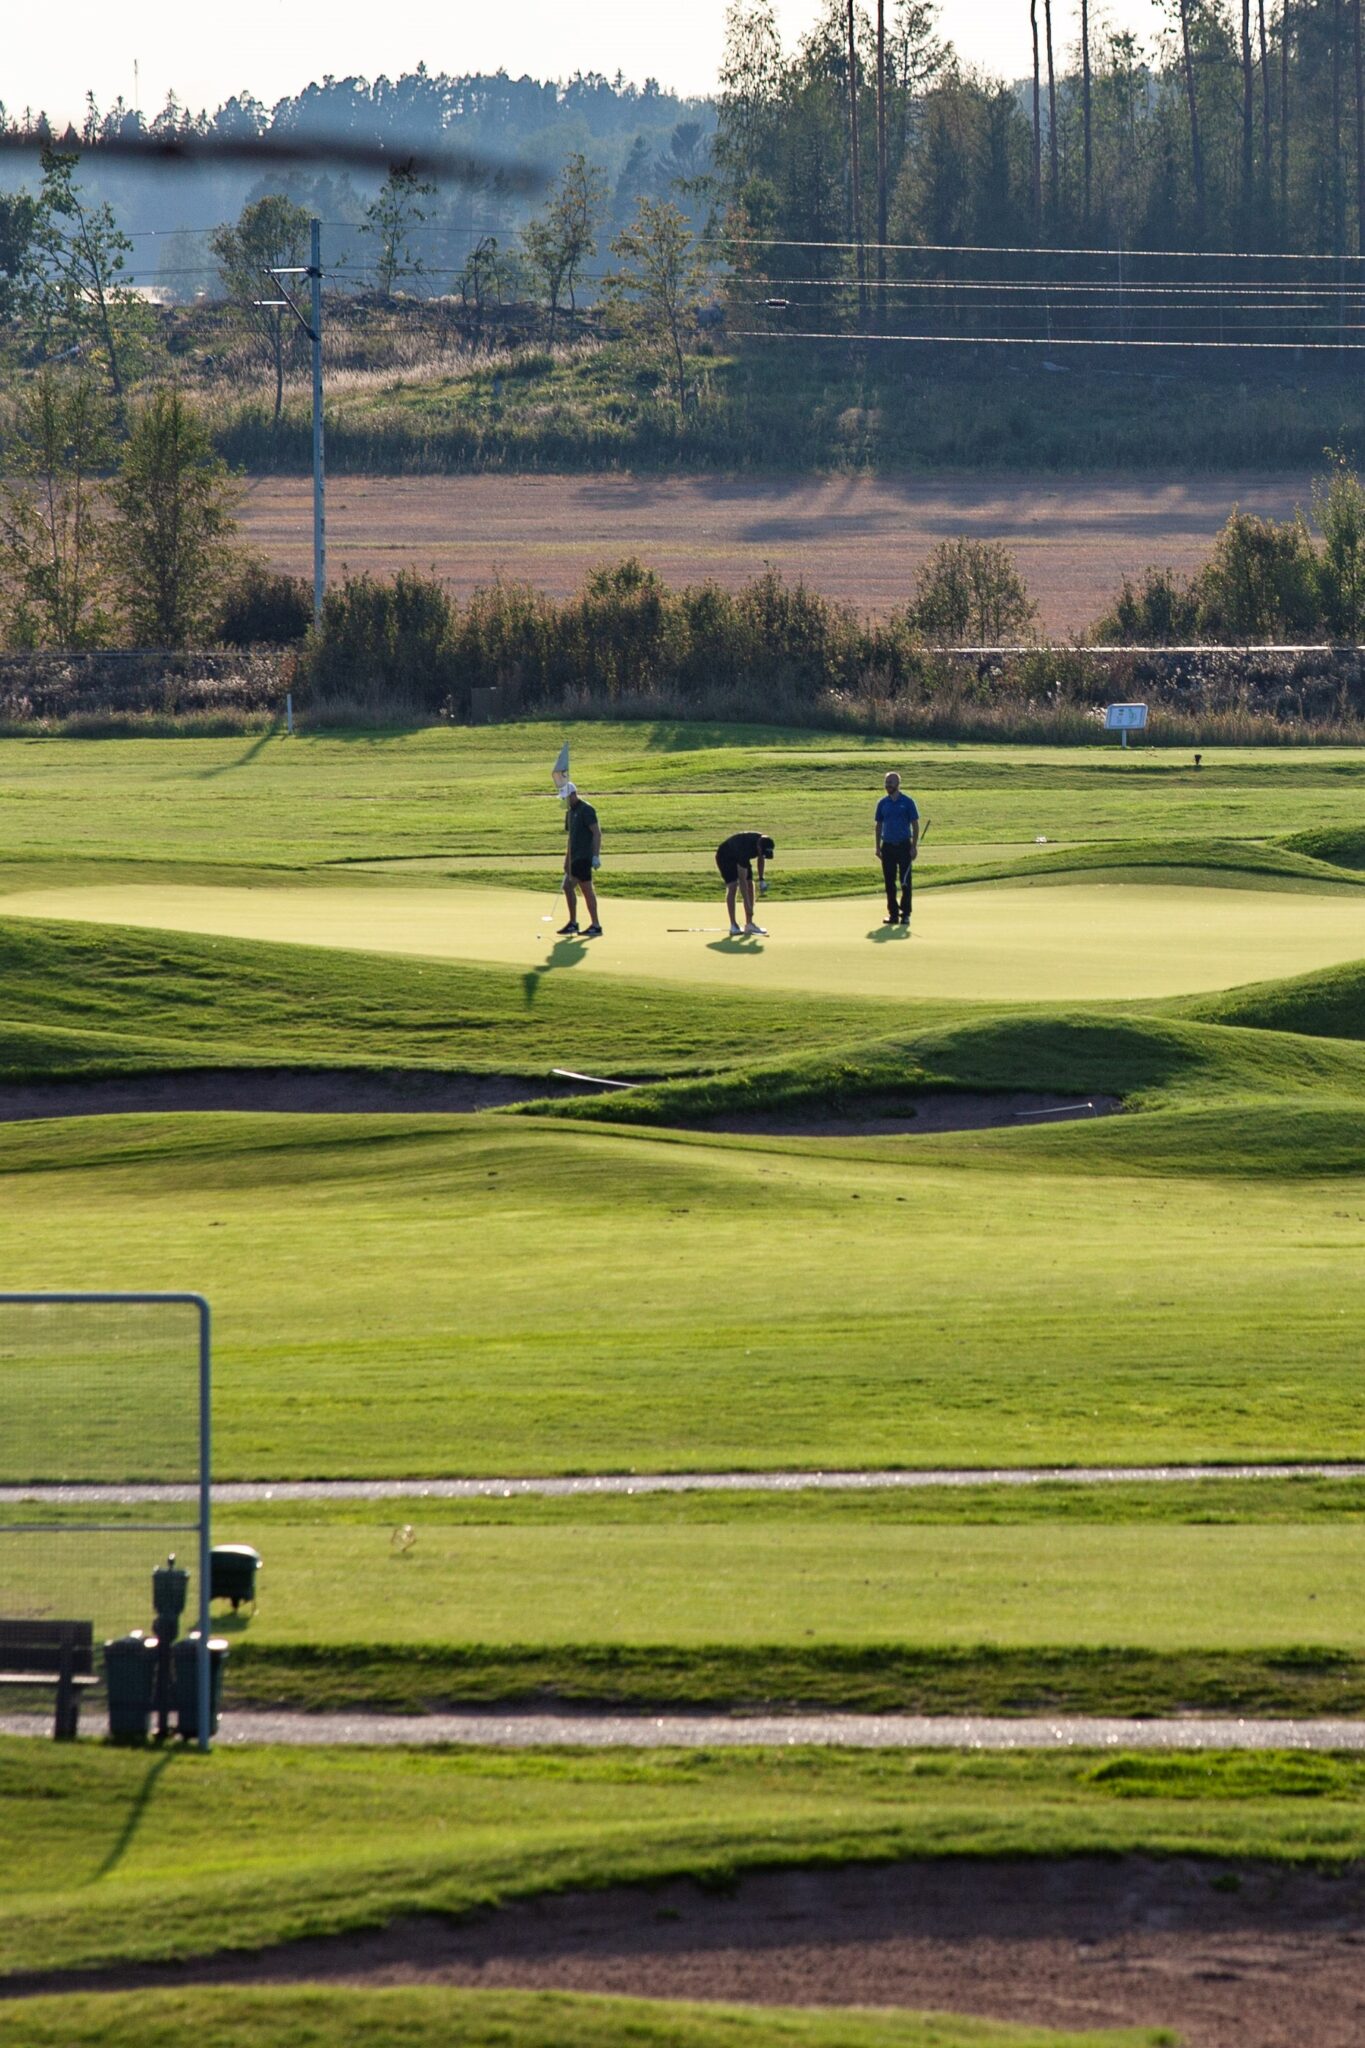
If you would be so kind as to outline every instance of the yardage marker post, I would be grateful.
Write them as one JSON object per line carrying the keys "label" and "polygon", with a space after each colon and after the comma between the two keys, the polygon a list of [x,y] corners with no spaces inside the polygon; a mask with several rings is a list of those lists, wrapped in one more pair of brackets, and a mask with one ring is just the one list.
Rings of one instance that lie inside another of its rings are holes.
{"label": "yardage marker post", "polygon": [[[211,1689],[211,1660],[209,1651],[211,1548],[211,1309],[204,1295],[188,1291],[45,1290],[41,1291],[0,1291],[0,1309],[7,1307],[188,1307],[197,1319],[197,1368],[198,1392],[197,1443],[199,1470],[197,1488],[197,1536],[199,1584],[198,1615],[199,1640],[196,1658],[197,1746],[204,1753],[211,1748],[210,1719]],[[148,1524],[163,1530],[184,1525]]]}

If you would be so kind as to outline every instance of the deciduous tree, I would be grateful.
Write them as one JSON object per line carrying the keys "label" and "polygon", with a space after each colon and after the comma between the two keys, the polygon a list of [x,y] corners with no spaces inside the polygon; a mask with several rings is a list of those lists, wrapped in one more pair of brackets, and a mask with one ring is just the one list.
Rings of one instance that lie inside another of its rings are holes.
{"label": "deciduous tree", "polygon": [[131,635],[138,644],[174,648],[190,645],[212,625],[220,606],[224,583],[237,560],[235,512],[241,489],[215,452],[209,433],[177,387],[160,387],[135,411],[111,493],[111,554]]}

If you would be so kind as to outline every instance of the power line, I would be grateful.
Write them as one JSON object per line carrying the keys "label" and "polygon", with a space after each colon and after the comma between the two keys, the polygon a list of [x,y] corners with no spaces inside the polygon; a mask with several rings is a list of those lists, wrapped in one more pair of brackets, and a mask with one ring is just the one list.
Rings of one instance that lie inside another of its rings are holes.
{"label": "power line", "polygon": [[1176,260],[1317,263],[1365,263],[1365,252],[1337,254],[1302,252],[1103,248],[1068,246],[951,244],[832,241],[747,237],[724,235],[697,238],[708,245],[841,250],[879,250],[889,253],[1050,257],[1080,257],[1136,263],[1161,257]]}
{"label": "power line", "polygon": [[[1027,347],[1117,349],[1179,349],[1294,352],[1365,353],[1365,343],[1221,341],[1176,339],[1134,340],[1068,337],[1046,337],[843,332],[739,330],[730,329],[731,338],[770,341],[829,341],[860,346],[893,343],[938,344],[956,347]],[[1355,326],[1342,331],[1365,331]]]}

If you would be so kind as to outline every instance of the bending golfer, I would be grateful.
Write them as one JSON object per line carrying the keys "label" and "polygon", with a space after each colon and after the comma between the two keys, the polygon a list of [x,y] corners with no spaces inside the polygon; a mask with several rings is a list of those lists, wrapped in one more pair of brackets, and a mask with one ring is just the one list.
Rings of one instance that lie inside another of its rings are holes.
{"label": "bending golfer", "polygon": [[[774,840],[755,832],[740,832],[732,835],[717,848],[715,856],[717,866],[726,884],[726,899],[731,937],[767,936],[766,931],[754,921],[754,888],[753,861],[757,861],[760,888],[764,887],[765,862],[773,858],[775,851]],[[746,920],[742,931],[736,917],[736,890],[742,891]]]}
{"label": "bending golfer", "polygon": [[886,925],[909,927],[912,905],[912,867],[917,854],[920,830],[919,812],[915,801],[901,791],[900,776],[893,771],[885,776],[886,795],[878,801],[875,814],[875,848],[882,867],[887,899]]}
{"label": "bending golfer", "polygon": [[581,936],[590,939],[602,935],[596,895],[592,879],[594,870],[600,866],[601,830],[596,810],[582,799],[573,782],[564,784],[563,794],[566,804],[565,825],[567,837],[563,885],[568,907],[568,921],[559,931],[558,936],[578,935],[576,884],[581,887],[590,922]]}

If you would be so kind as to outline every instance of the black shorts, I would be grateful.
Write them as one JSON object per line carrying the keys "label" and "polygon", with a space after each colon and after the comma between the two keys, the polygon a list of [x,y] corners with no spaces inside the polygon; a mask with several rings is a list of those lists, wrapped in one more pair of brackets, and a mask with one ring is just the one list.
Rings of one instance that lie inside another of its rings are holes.
{"label": "black shorts", "polygon": [[593,871],[591,856],[580,859],[575,859],[570,862],[569,873],[574,880],[580,883],[590,883]]}
{"label": "black shorts", "polygon": [[751,862],[737,860],[734,855],[718,848],[715,856],[716,864],[727,887],[737,883],[742,871],[751,875],[752,869]]}

